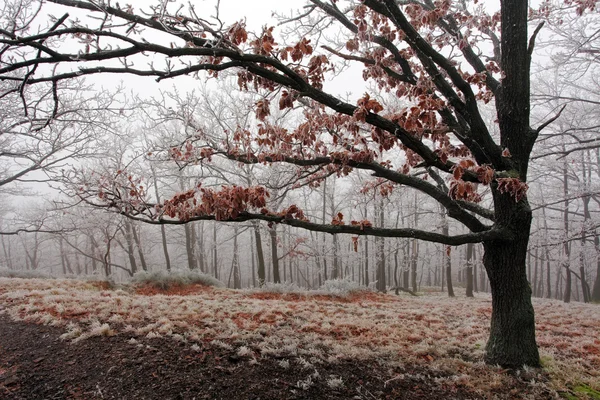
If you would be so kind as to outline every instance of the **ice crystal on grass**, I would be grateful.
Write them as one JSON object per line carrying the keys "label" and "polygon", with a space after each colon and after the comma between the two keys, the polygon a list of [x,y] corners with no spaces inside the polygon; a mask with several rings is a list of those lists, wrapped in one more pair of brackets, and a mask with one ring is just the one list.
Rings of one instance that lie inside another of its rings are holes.
{"label": "ice crystal on grass", "polygon": [[344,385],[343,379],[340,377],[338,377],[333,375],[328,379],[327,380],[327,384],[330,388],[334,389],[338,389],[343,387]]}
{"label": "ice crystal on grass", "polygon": [[214,340],[210,343],[213,345],[220,348],[227,350],[233,350],[233,347],[230,345],[226,343],[219,340]]}
{"label": "ice crystal on grass", "polygon": [[252,350],[246,346],[240,346],[237,351],[237,355],[241,357],[250,356],[254,355],[253,354]]}
{"label": "ice crystal on grass", "polygon": [[213,277],[197,271],[192,271],[187,270],[183,271],[176,271],[168,273],[169,272],[161,271],[151,272],[141,271],[135,274],[133,278],[133,283],[140,283],[149,284],[155,287],[165,290],[175,285],[181,286],[195,284],[201,284],[207,286],[224,287],[223,283]]}
{"label": "ice crystal on grass", "polygon": [[64,340],[68,340],[77,338],[78,337],[83,333],[81,328],[80,328],[78,324],[73,323],[69,323],[67,326],[67,332],[61,335],[60,338]]}
{"label": "ice crystal on grass", "polygon": [[53,277],[51,275],[40,271],[33,271],[13,270],[6,268],[0,268],[0,277],[9,278],[15,278],[30,279],[34,278],[43,279],[48,279]]}
{"label": "ice crystal on grass", "polygon": [[312,376],[308,376],[307,378],[303,380],[299,380],[296,384],[296,387],[305,391],[310,389],[314,384],[313,379],[312,381]]}
{"label": "ice crystal on grass", "polygon": [[287,294],[292,294],[304,296],[308,298],[312,296],[323,296],[346,297],[354,293],[367,292],[372,292],[372,289],[362,286],[357,283],[347,279],[335,279],[325,281],[322,286],[315,290],[307,290],[298,286],[294,283],[266,283],[260,288],[251,289],[246,292],[253,293],[262,293]]}
{"label": "ice crystal on grass", "polygon": [[159,333],[152,331],[151,331],[147,333],[146,337],[147,339],[151,339],[162,338],[162,334],[161,336]]}
{"label": "ice crystal on grass", "polygon": [[[598,391],[600,378],[600,311],[596,305],[573,303],[567,306],[555,301],[535,299],[537,338],[546,372],[551,376],[551,380],[527,373],[532,379],[508,375],[502,369],[489,367],[482,362],[491,312],[491,298],[481,293],[475,299],[459,298],[449,299],[437,293],[418,297],[387,295],[366,291],[355,291],[350,284],[337,282],[329,284],[329,295],[311,295],[306,291],[292,292],[290,285],[278,289],[289,293],[271,295],[262,291],[207,290],[184,296],[146,295],[120,290],[107,290],[95,283],[85,281],[0,278],[0,308],[12,319],[62,326],[65,331],[63,339],[84,339],[94,334],[125,333],[127,338],[133,337],[143,343],[144,338],[160,337],[197,343],[206,342],[249,358],[249,364],[258,363],[257,359],[286,357],[290,364],[297,364],[304,371],[319,369],[328,362],[373,360],[390,367],[401,365],[446,374],[445,378],[449,385],[468,387],[485,397],[491,397],[504,387],[515,386],[517,380],[524,393],[539,393],[550,388],[562,388],[585,384]],[[305,378],[298,387],[310,385]],[[351,293],[345,297],[331,293]]]}
{"label": "ice crystal on grass", "polygon": [[107,323],[102,323],[94,319],[91,324],[89,330],[74,338],[72,342],[77,342],[86,339],[90,337],[99,336],[113,336],[115,333],[115,331],[111,329],[110,325]]}
{"label": "ice crystal on grass", "polygon": [[338,296],[348,296],[349,294],[357,292],[372,291],[372,289],[367,287],[363,286],[356,282],[348,279],[334,279],[325,281],[321,287],[316,291],[320,294],[326,294]]}

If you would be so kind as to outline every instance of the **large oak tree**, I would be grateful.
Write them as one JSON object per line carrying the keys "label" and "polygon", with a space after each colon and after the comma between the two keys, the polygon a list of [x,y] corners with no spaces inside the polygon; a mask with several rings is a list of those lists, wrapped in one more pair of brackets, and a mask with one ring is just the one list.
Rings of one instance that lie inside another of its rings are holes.
{"label": "large oak tree", "polygon": [[[210,219],[229,221],[261,220],[330,233],[416,238],[451,245],[482,242],[485,250],[484,263],[491,283],[493,306],[490,337],[486,349],[486,362],[510,367],[539,366],[531,293],[525,266],[532,214],[527,198],[527,173],[531,151],[542,128],[530,126],[530,64],[535,34],[528,35],[528,2],[524,0],[500,0],[500,11],[489,16],[477,1],[421,0],[308,1],[302,13],[288,19],[287,45],[280,45],[273,28],[266,27],[259,33],[248,32],[243,20],[228,26],[210,16],[214,10],[181,7],[163,0],[143,12],[109,1],[73,0],[47,0],[52,3],[88,12],[92,18],[69,22],[66,14],[37,33],[0,29],[0,80],[22,87],[59,82],[90,74],[130,74],[155,77],[158,81],[205,72],[216,79],[227,70],[236,71],[241,90],[250,87],[264,94],[256,103],[257,127],[240,127],[223,142],[210,142],[200,128],[187,143],[171,148],[171,156],[183,161],[206,162],[217,156],[243,163],[287,163],[295,166],[314,183],[332,173],[342,175],[365,169],[384,182],[412,187],[432,197],[444,207],[449,217],[468,228],[469,234],[453,235],[406,228],[381,229],[366,221],[345,222],[340,214],[329,225],[310,221],[297,206],[275,211],[266,208],[268,193],[263,187],[224,187],[219,191],[198,186],[159,204],[151,204],[140,181],[123,170],[77,186],[81,197],[92,203],[153,223],[180,223]],[[366,94],[354,104],[323,89],[336,66],[336,60],[364,64],[363,76],[379,92],[402,98],[403,106],[383,108],[375,93]],[[292,131],[269,121],[273,106],[282,109],[304,106],[304,120]],[[480,104],[495,101],[498,135],[484,120]],[[492,210],[479,206],[481,187],[488,187],[494,202]],[[153,56],[149,65],[142,57]],[[337,39],[325,44],[328,35]]]}

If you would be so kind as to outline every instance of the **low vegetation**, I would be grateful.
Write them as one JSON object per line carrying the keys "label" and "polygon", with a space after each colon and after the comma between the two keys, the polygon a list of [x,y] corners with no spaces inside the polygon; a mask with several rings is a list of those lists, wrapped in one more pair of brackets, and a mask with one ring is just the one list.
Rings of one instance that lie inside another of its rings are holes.
{"label": "low vegetation", "polygon": [[[64,327],[63,340],[79,341],[92,336],[117,335],[134,346],[141,340],[168,338],[182,342],[193,350],[206,343],[225,349],[251,365],[265,358],[276,358],[283,370],[293,362],[315,372],[325,363],[335,363],[351,359],[357,362],[376,359],[383,365],[417,365],[427,370],[444,372],[443,385],[467,389],[484,397],[517,398],[544,398],[550,393],[557,397],[597,399],[600,387],[600,309],[594,305],[577,303],[567,305],[557,301],[535,299],[538,339],[544,368],[509,371],[483,363],[483,351],[488,334],[491,311],[491,297],[479,294],[476,298],[450,298],[432,293],[421,296],[382,294],[352,286],[348,281],[329,282],[313,294],[288,285],[270,286],[257,290],[233,290],[220,287],[209,280],[147,275],[136,276],[136,287],[150,283],[162,286],[161,292],[146,293],[130,287],[108,290],[104,284],[91,281],[0,278],[0,312],[15,320]],[[328,386],[345,385],[341,379],[328,377]],[[181,296],[181,287],[186,286],[196,288]]]}

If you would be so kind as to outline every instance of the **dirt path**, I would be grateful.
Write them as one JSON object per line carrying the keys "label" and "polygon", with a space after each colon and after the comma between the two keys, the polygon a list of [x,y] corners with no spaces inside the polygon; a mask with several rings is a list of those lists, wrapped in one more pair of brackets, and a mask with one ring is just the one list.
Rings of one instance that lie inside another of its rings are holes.
{"label": "dirt path", "polygon": [[[76,343],[61,340],[59,336],[63,331],[58,328],[11,321],[5,316],[0,316],[0,399],[178,399],[254,399],[259,400],[292,399],[461,399],[479,397],[461,390],[455,391],[436,385],[431,371],[396,371],[380,366],[376,363],[348,362],[317,366],[309,369],[303,368],[296,360],[290,359],[287,369],[280,359],[259,359],[252,365],[247,358],[241,358],[230,352],[207,345],[197,351],[192,350],[190,344],[168,339],[143,339],[137,344],[127,342],[130,338],[123,335],[108,337],[95,337]],[[335,379],[340,377],[344,383],[337,388]],[[411,377],[399,379],[400,374],[408,372]]]}

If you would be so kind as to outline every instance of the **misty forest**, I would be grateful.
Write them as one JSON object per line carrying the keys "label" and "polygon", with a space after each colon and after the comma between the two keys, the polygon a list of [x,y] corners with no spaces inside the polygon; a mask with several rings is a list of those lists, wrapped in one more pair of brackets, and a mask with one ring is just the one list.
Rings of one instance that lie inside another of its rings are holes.
{"label": "misty forest", "polygon": [[10,399],[232,399],[475,399],[479,398],[600,399],[600,2],[593,0],[309,0],[277,1],[193,0],[1,0],[0,12],[0,397]]}

